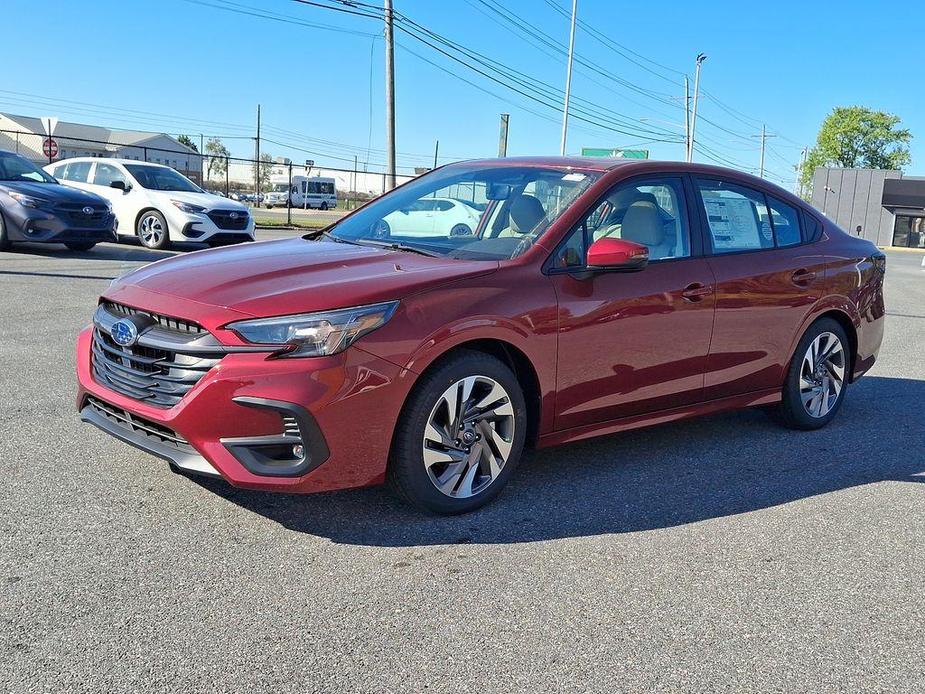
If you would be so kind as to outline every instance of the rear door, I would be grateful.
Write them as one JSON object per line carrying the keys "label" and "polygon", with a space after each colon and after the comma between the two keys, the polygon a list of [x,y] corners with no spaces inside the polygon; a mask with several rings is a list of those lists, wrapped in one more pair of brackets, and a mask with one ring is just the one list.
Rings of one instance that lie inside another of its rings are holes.
{"label": "rear door", "polygon": [[721,178],[694,177],[694,185],[712,272],[715,278],[716,308],[712,342],[704,381],[704,399],[709,400],[781,387],[790,356],[789,349],[804,318],[819,299],[824,287],[825,259],[812,243],[806,244],[799,211],[793,206],[760,190]]}

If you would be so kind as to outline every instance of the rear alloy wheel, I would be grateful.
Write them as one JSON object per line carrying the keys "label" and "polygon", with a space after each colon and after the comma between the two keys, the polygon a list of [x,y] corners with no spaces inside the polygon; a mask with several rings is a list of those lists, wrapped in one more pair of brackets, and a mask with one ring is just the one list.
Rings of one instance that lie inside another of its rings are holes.
{"label": "rear alloy wheel", "polygon": [[95,247],[96,243],[94,242],[68,242],[64,245],[70,250],[80,252],[88,251]]}
{"label": "rear alloy wheel", "polygon": [[450,236],[453,237],[470,236],[472,233],[471,228],[465,224],[461,223],[453,226],[450,231]]}
{"label": "rear alloy wheel", "polygon": [[780,408],[784,423],[793,428],[808,430],[820,428],[832,419],[844,400],[850,364],[849,344],[843,329],[835,320],[823,319],[813,324],[801,340],[788,371]]}
{"label": "rear alloy wheel", "polygon": [[522,390],[514,375],[506,365],[490,355],[466,351],[453,356],[434,371],[424,376],[411,395],[399,422],[389,468],[389,479],[395,489],[410,503],[435,513],[453,514],[471,511],[487,503],[501,491],[519,462],[525,439],[526,417]]}
{"label": "rear alloy wheel", "polygon": [[320,209],[323,211],[327,211],[328,209],[328,205],[326,202],[322,202],[320,206]]}
{"label": "rear alloy wheel", "polygon": [[137,234],[142,244],[149,249],[160,250],[166,249],[169,244],[168,228],[166,221],[162,215],[155,210],[149,210],[142,213],[138,221],[137,228]]}

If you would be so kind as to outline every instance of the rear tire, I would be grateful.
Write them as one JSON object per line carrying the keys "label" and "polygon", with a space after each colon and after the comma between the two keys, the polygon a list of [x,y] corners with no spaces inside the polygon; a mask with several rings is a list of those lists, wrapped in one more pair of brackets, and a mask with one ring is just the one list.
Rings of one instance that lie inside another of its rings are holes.
{"label": "rear tire", "polygon": [[90,251],[96,244],[96,242],[68,242],[64,244],[69,250],[80,252]]}
{"label": "rear tire", "polygon": [[326,202],[322,202],[320,206],[320,210],[323,211],[327,211],[328,209],[328,205]]}
{"label": "rear tire", "polygon": [[518,465],[523,450],[527,425],[526,409],[522,389],[513,372],[497,358],[480,352],[466,350],[457,352],[420,378],[402,409],[396,428],[388,468],[388,480],[393,489],[410,504],[433,513],[447,515],[470,512],[488,503],[501,492]]}
{"label": "rear tire", "polygon": [[790,428],[801,430],[815,430],[827,425],[836,415],[844,400],[850,374],[851,362],[850,345],[844,330],[836,320],[824,318],[812,324],[799,342],[788,369],[782,393],[782,400],[776,413],[781,423]]}
{"label": "rear tire", "polygon": [[168,248],[170,244],[168,227],[165,219],[161,213],[156,210],[146,210],[139,217],[136,227],[137,236],[144,247],[154,250],[163,250]]}

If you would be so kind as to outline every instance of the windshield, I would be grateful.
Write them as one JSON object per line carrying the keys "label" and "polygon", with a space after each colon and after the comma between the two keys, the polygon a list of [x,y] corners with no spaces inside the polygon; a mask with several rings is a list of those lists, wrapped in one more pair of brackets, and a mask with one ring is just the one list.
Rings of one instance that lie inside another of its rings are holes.
{"label": "windshield", "polygon": [[38,183],[57,183],[54,178],[25,158],[12,153],[0,152],[0,180],[5,181],[31,182]]}
{"label": "windshield", "polygon": [[141,187],[152,190],[201,193],[205,192],[188,179],[171,168],[133,164],[125,164],[125,167],[135,179]]}
{"label": "windshield", "polygon": [[330,235],[336,239],[358,243],[403,246],[444,257],[489,260],[511,259],[525,252],[579,196],[598,178],[599,174],[554,168],[503,166],[476,166],[459,163],[425,175],[372,202],[331,228]]}

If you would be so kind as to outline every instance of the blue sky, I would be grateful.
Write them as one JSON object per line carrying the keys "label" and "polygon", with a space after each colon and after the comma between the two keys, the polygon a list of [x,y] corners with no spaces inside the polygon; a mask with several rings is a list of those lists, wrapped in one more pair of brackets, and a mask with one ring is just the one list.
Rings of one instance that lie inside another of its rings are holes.
{"label": "blue sky", "polygon": [[[384,165],[383,48],[380,22],[284,0],[98,0],[91,2],[6,0],[4,47],[8,59],[0,89],[0,110],[119,127],[222,136],[234,155],[251,154],[256,105],[262,104],[264,152],[350,168],[355,153],[374,170]],[[580,27],[575,49],[586,65],[576,65],[571,92],[588,118],[631,132],[626,135],[572,118],[568,148],[640,146],[657,158],[682,159],[683,144],[645,141],[683,138],[683,72],[692,73],[695,54],[706,52],[697,137],[710,156],[747,170],[758,167],[758,133],[765,122],[770,133],[766,163],[773,181],[792,183],[801,145],[813,143],[821,119],[836,105],[859,104],[896,113],[915,136],[909,173],[925,175],[925,99],[921,52],[908,28],[925,26],[925,3],[905,3],[901,12],[885,12],[878,4],[848,0],[840,3],[792,2],[631,3],[612,0],[579,0],[579,18],[614,44],[606,45]],[[396,54],[397,147],[402,168],[431,163],[436,139],[440,141],[440,162],[497,153],[499,112],[511,113],[509,154],[557,154],[562,114],[496,84],[398,31]],[[568,41],[568,21],[554,6],[565,9],[570,0],[395,0],[395,9],[417,23],[480,54],[561,91],[566,68],[557,46]],[[492,2],[548,35],[541,43],[513,28],[489,8]],[[252,16],[272,13],[282,21]]]}

